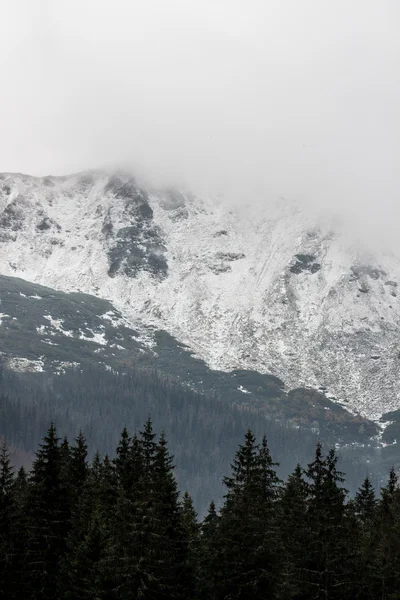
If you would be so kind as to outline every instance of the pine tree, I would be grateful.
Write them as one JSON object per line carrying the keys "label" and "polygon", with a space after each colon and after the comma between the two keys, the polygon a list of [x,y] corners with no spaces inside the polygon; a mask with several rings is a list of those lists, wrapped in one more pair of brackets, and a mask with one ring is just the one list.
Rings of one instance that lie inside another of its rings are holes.
{"label": "pine tree", "polygon": [[[121,474],[125,462],[131,465],[135,474],[133,485],[121,485],[118,492],[118,499],[112,522],[112,534],[108,546],[108,562],[110,570],[115,574],[115,592],[119,598],[178,599],[188,599],[192,597],[194,586],[194,575],[190,559],[190,536],[179,501],[179,494],[173,471],[172,458],[169,454],[164,434],[160,435],[160,440],[156,444],[151,422],[149,419],[140,435],[140,439],[134,438],[130,444],[127,435],[123,435],[119,446],[120,450],[116,467]],[[141,465],[137,470],[139,459],[140,453]],[[121,460],[124,452],[125,458]]]}
{"label": "pine tree", "polygon": [[75,444],[70,448],[69,471],[69,484],[73,487],[76,494],[79,495],[86,481],[88,474],[88,469],[87,456],[88,452],[86,440],[81,430],[75,440]]}
{"label": "pine tree", "polygon": [[354,586],[354,564],[356,552],[350,533],[351,529],[351,522],[347,517],[345,502],[347,490],[341,486],[344,480],[341,472],[337,470],[337,457],[334,450],[330,450],[326,458],[323,457],[321,444],[317,444],[315,459],[308,467],[306,474],[310,481],[309,520],[311,531],[307,555],[308,561],[306,569],[305,589],[311,598],[320,599],[327,598],[338,599],[352,597]]}
{"label": "pine tree", "polygon": [[182,519],[183,525],[187,533],[190,544],[192,546],[195,548],[198,544],[199,540],[200,524],[198,523],[196,511],[194,507],[193,501],[189,493],[186,491],[183,496],[181,503],[181,507]]}
{"label": "pine tree", "polygon": [[46,436],[37,453],[33,466],[30,481],[28,503],[28,575],[32,598],[39,599],[56,600],[58,594],[59,580],[59,565],[66,548],[66,539],[69,527],[69,503],[62,479],[62,455],[55,427],[51,425]]}
{"label": "pine tree", "polygon": [[217,565],[213,577],[217,598],[229,598],[241,600],[251,598],[255,600],[271,596],[274,592],[277,574],[278,555],[277,546],[278,541],[275,523],[275,500],[277,495],[279,481],[275,473],[265,438],[260,449],[253,434],[249,429],[245,437],[245,443],[239,447],[232,465],[232,476],[224,479],[227,491],[218,529]]}
{"label": "pine tree", "polygon": [[64,437],[62,442],[60,446],[60,457],[62,465],[63,468],[68,469],[70,460],[70,445],[68,440],[67,437]]}
{"label": "pine tree", "polygon": [[140,432],[140,444],[143,468],[142,477],[142,482],[145,488],[150,489],[152,480],[156,449],[156,443],[155,441],[156,435],[153,430],[151,418],[148,418],[144,426],[143,431]]}
{"label": "pine tree", "polygon": [[197,597],[199,590],[199,575],[200,545],[200,531],[201,527],[198,521],[198,516],[196,511],[190,494],[186,491],[183,496],[181,503],[181,516],[182,520],[185,549],[187,553],[186,560],[184,565],[186,581],[183,586],[188,590],[192,597]]}
{"label": "pine tree", "polygon": [[214,600],[216,597],[213,579],[216,571],[216,567],[218,559],[218,529],[219,517],[216,511],[215,503],[211,501],[208,511],[201,525],[201,531],[199,555],[199,598],[207,600]]}
{"label": "pine tree", "polygon": [[[162,433],[155,449],[153,479],[150,489],[151,504],[149,513],[153,521],[151,544],[157,543],[151,552],[155,559],[152,565],[152,574],[158,582],[158,594],[164,599],[173,598],[185,600],[191,598],[195,587],[194,573],[191,567],[190,538],[191,532],[187,514],[185,523],[179,500],[179,493],[176,480],[173,471],[173,458],[169,453],[165,435]],[[191,523],[192,531],[195,523]],[[189,498],[187,504],[191,504]]]}
{"label": "pine tree", "polygon": [[306,550],[309,546],[311,533],[308,512],[309,484],[303,479],[303,470],[297,465],[294,473],[290,475],[282,492],[278,508],[278,513],[280,536],[280,546],[282,555],[281,564],[281,569],[277,594],[277,598],[292,600],[299,598],[304,598],[304,580],[307,567]]}
{"label": "pine tree", "polygon": [[391,468],[387,485],[381,489],[381,499],[376,509],[375,518],[371,528],[375,534],[371,542],[374,550],[368,568],[371,598],[396,599],[400,586],[400,490],[398,486],[398,478],[394,468]]}
{"label": "pine tree", "polygon": [[29,597],[29,590],[26,566],[28,555],[28,519],[27,514],[28,480],[26,470],[22,466],[18,472],[16,477],[13,482],[12,491],[13,500],[12,505],[11,530],[12,548],[12,590],[9,596],[10,600],[18,600]]}
{"label": "pine tree", "polygon": [[368,477],[365,477],[364,481],[356,493],[354,500],[348,503],[348,509],[353,511],[355,519],[353,530],[353,539],[357,538],[357,552],[356,579],[358,582],[358,597],[362,600],[373,600],[375,592],[374,587],[374,580],[376,573],[376,552],[377,546],[375,526],[378,504],[375,495],[374,489]]}
{"label": "pine tree", "polygon": [[[63,600],[74,600],[78,598],[82,600],[95,600],[99,598],[106,598],[110,592],[112,585],[108,578],[108,572],[105,560],[105,551],[109,535],[108,525],[111,517],[107,512],[107,503],[104,503],[104,490],[110,491],[110,482],[101,481],[103,474],[99,455],[97,453],[90,469],[86,466],[87,474],[81,488],[81,492],[76,501],[72,514],[71,530],[67,539],[67,551],[63,559],[61,571],[62,582],[60,595]],[[77,463],[82,465],[82,459]],[[81,459],[84,453],[80,452]]]}
{"label": "pine tree", "polygon": [[365,526],[370,527],[375,515],[376,507],[375,491],[368,477],[367,476],[364,480],[362,485],[356,493],[354,503],[355,511],[357,516]]}
{"label": "pine tree", "polygon": [[12,558],[13,554],[12,523],[13,510],[14,510],[12,493],[14,477],[6,442],[3,440],[0,450],[0,598],[9,599],[13,591],[13,562]]}
{"label": "pine tree", "polygon": [[119,485],[123,487],[125,490],[129,490],[131,486],[131,466],[130,462],[131,454],[131,440],[127,430],[125,427],[121,434],[120,440],[116,450],[117,455],[113,462],[115,466],[116,474]]}
{"label": "pine tree", "polygon": [[158,540],[152,540],[152,547],[150,542],[155,521],[151,512],[152,504],[151,499],[152,481],[156,448],[155,437],[150,418],[146,423],[140,439],[135,436],[131,441],[126,428],[122,432],[113,469],[115,502],[112,511],[109,511],[110,517],[109,528],[110,534],[106,547],[106,553],[103,561],[104,569],[108,574],[114,595],[121,599],[151,597],[152,589],[157,587],[151,561],[152,550],[157,548]]}

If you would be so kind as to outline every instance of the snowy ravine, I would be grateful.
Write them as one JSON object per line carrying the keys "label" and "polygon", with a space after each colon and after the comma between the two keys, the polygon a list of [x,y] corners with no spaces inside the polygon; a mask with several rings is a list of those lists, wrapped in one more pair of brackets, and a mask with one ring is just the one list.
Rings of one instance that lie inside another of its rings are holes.
{"label": "snowy ravine", "polygon": [[93,171],[70,176],[37,178],[16,174],[0,174],[0,274],[15,276],[64,291],[82,291],[110,300],[132,326],[149,325],[165,330],[187,345],[213,368],[228,370],[239,368],[269,372],[282,378],[288,386],[312,386],[343,403],[349,410],[377,420],[383,413],[400,407],[400,351],[399,344],[400,300],[397,292],[400,281],[400,262],[396,257],[368,253],[356,248],[349,238],[292,203],[281,200],[272,205],[243,212],[221,202],[200,199],[176,190],[155,190],[139,186],[128,174]]}

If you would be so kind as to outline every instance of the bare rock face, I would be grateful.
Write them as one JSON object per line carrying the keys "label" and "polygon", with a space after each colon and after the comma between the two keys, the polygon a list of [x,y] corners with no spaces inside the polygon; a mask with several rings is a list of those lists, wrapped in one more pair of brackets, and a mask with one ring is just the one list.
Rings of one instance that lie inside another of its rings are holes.
{"label": "bare rock face", "polygon": [[81,291],[111,300],[127,321],[137,328],[143,325],[165,330],[190,348],[213,368],[226,370],[245,369],[272,373],[291,386],[312,386],[352,411],[373,419],[400,407],[400,350],[399,346],[400,304],[397,290],[400,279],[400,261],[395,257],[364,251],[344,234],[293,204],[282,200],[271,206],[245,211],[236,210],[212,200],[202,200],[181,190],[155,190],[140,184],[129,174],[95,171],[64,177],[35,178],[23,175],[0,174],[0,274],[16,276],[63,291]]}

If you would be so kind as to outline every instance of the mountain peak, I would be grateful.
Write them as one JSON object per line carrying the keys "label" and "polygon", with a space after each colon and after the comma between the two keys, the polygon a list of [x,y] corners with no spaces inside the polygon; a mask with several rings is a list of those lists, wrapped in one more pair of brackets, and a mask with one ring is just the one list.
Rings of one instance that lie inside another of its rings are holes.
{"label": "mountain peak", "polygon": [[1,274],[15,276],[63,291],[82,291],[110,300],[131,324],[137,327],[150,325],[168,332],[190,348],[212,367],[225,370],[248,369],[275,374],[290,385],[313,386],[351,410],[377,420],[383,412],[397,408],[400,394],[400,363],[397,346],[397,333],[400,323],[400,307],[397,290],[400,283],[400,263],[394,258],[361,250],[349,235],[295,203],[282,200],[245,211],[211,199],[201,199],[184,191],[171,188],[157,189],[141,184],[130,172],[95,170],[59,177],[34,177],[18,174],[0,174],[0,256]]}

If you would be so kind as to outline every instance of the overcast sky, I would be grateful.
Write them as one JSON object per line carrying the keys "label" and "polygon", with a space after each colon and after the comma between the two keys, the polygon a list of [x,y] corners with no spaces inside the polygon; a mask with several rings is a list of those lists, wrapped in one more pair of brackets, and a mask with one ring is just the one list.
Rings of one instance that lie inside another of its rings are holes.
{"label": "overcast sky", "polygon": [[160,177],[182,178],[194,186],[213,186],[241,196],[283,195],[305,199],[354,214],[362,210],[365,220],[387,228],[395,236],[400,209],[400,0],[0,0],[0,171],[20,171],[35,174],[62,173],[117,163],[138,164]]}

